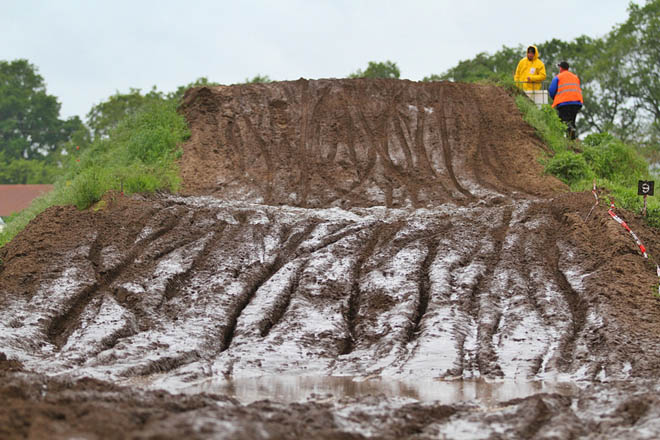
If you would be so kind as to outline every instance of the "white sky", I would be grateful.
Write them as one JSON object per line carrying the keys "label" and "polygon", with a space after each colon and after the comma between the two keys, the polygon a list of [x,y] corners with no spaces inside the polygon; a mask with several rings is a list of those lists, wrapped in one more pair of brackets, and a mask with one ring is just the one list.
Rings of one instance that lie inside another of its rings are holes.
{"label": "white sky", "polygon": [[553,38],[569,41],[580,35],[599,37],[626,20],[628,0],[559,0],[526,2],[521,0],[411,0],[405,1],[373,0],[275,0],[226,0],[106,0],[0,0],[0,60],[28,59],[45,79],[48,93],[57,96],[62,105],[61,117],[76,115],[84,117],[91,107],[117,91],[127,92],[131,86],[147,91],[155,84],[159,90],[169,92],[202,76],[223,84],[241,82],[258,74],[264,74],[275,80],[340,77],[366,67],[369,61],[392,61],[397,63],[403,79],[419,80],[433,73],[441,73],[482,51],[493,53],[502,47],[542,43]]}

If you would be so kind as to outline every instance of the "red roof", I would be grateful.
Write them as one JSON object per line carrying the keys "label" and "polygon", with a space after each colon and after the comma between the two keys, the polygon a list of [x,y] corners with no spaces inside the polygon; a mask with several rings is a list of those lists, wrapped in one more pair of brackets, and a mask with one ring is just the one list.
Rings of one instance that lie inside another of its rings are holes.
{"label": "red roof", "polygon": [[53,189],[53,185],[47,184],[29,184],[27,185],[0,185],[0,216],[7,216],[14,212],[18,212],[28,207],[35,198]]}

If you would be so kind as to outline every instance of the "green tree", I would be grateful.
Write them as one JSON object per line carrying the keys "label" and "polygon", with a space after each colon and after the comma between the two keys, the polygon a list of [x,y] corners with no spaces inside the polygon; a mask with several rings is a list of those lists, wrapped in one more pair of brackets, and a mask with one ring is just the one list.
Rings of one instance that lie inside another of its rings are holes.
{"label": "green tree", "polygon": [[367,68],[363,71],[359,69],[356,72],[349,74],[349,78],[385,78],[398,79],[400,76],[400,71],[396,63],[389,61],[379,62],[370,61]]}
{"label": "green tree", "polygon": [[60,105],[56,97],[48,94],[43,78],[39,75],[36,67],[23,58],[12,62],[0,61],[0,151],[4,153],[4,162],[21,159],[43,159],[51,152],[56,150],[61,143],[69,139],[73,132],[84,127],[78,116],[65,120],[59,119]]}
{"label": "green tree", "polygon": [[523,57],[523,48],[512,48],[504,47],[493,55],[484,52],[477,54],[475,58],[461,61],[454,67],[440,75],[434,74],[424,78],[423,81],[443,80],[447,80],[459,82],[473,82],[481,80],[511,78],[513,74],[518,62]]}
{"label": "green tree", "polygon": [[622,86],[626,87],[629,95],[634,101],[634,108],[638,111],[642,111],[647,117],[647,137],[657,137],[660,133],[660,75],[657,70],[660,63],[660,0],[649,0],[643,7],[633,3],[629,4],[629,17],[627,21],[613,31],[612,38],[625,49],[622,53],[622,63],[618,67],[622,74]]}
{"label": "green tree", "polygon": [[164,94],[156,89],[155,85],[149,92],[143,95],[139,89],[131,87],[128,93],[121,93],[117,92],[106,100],[92,107],[87,116],[87,123],[93,132],[94,138],[107,136],[110,131],[121,121],[126,117],[137,112],[147,104],[165,100]]}
{"label": "green tree", "polygon": [[5,184],[32,184],[53,183],[61,172],[61,168],[57,165],[45,161],[32,159],[31,160],[25,159],[6,160],[2,151],[0,153],[0,183]]}
{"label": "green tree", "polygon": [[577,63],[577,72],[581,80],[585,105],[582,110],[582,116],[581,125],[585,128],[580,131],[609,132],[626,141],[633,141],[642,131],[642,121],[631,96],[631,83],[626,77],[624,66],[624,59],[631,48],[631,41],[620,37],[615,33],[611,33],[601,39],[592,41],[591,45],[583,47],[584,54]]}
{"label": "green tree", "polygon": [[[563,60],[569,61],[572,71],[580,77],[585,104],[578,118],[578,131],[582,133],[608,131],[624,141],[636,143],[651,155],[657,156],[657,148],[653,148],[650,144],[660,139],[660,77],[657,73],[657,67],[660,63],[660,0],[648,0],[644,6],[633,4],[629,5],[629,17],[625,23],[614,27],[612,31],[601,38],[582,36],[568,42],[555,39],[538,44],[540,58],[545,63],[549,81],[558,72],[557,63]],[[524,46],[517,48],[504,47],[494,54],[479,53],[473,59],[465,60],[442,74],[427,76],[424,80],[447,80],[469,82],[487,79],[501,80],[511,76],[519,60],[524,55]]]}

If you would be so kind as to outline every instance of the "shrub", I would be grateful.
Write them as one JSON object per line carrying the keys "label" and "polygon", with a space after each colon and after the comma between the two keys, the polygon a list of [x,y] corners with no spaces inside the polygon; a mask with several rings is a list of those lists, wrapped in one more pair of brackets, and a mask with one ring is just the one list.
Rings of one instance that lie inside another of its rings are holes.
{"label": "shrub", "polygon": [[98,166],[93,166],[80,173],[71,185],[71,200],[78,209],[84,209],[90,206],[94,203],[100,200],[108,188],[109,171]]}
{"label": "shrub", "polygon": [[172,103],[161,104],[157,103],[152,103],[142,112],[127,120],[124,126],[119,127],[127,136],[125,148],[128,154],[129,163],[136,159],[146,164],[152,164],[164,158],[169,158],[175,151],[178,144],[189,135],[186,124],[182,117],[178,115]]}
{"label": "shrub", "polygon": [[586,161],[595,173],[597,177],[623,183],[629,185],[636,185],[637,180],[648,174],[648,165],[645,160],[638,154],[634,148],[625,144],[607,133],[600,133],[602,134],[588,136],[585,140],[584,157]]}
{"label": "shrub", "polygon": [[[617,207],[639,213],[643,205],[643,199],[637,195],[637,179],[648,180],[650,176],[647,161],[631,146],[624,143],[607,132],[588,135],[582,143],[583,154],[576,153],[568,149],[569,144],[565,137],[565,126],[559,119],[554,109],[548,106],[538,109],[526,96],[516,96],[516,102],[525,121],[534,127],[542,138],[554,152],[554,156],[540,159],[545,165],[546,172],[555,176],[571,186],[573,190],[586,190],[591,188],[591,180],[596,177],[598,186],[605,188],[610,197],[614,199]],[[660,201],[654,197],[649,197],[648,202],[646,222],[651,226],[660,227]]]}
{"label": "shrub", "polygon": [[593,178],[593,173],[582,155],[569,151],[564,151],[557,154],[548,160],[545,171],[557,177],[567,184],[572,186],[583,180]]}

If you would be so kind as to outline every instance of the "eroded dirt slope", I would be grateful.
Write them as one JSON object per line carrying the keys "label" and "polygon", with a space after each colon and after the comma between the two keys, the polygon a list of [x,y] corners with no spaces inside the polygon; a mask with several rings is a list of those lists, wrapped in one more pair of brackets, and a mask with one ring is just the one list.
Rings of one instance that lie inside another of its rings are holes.
{"label": "eroded dirt slope", "polygon": [[522,121],[514,102],[502,89],[491,86],[443,82],[423,83],[395,80],[302,80],[241,86],[190,89],[182,106],[192,130],[192,138],[185,146],[181,169],[188,192],[219,195],[223,198],[306,207],[354,206],[421,207],[435,206],[450,201],[457,204],[471,203],[479,199],[485,190],[505,194],[549,194],[563,186],[556,179],[542,175],[542,168],[537,161],[541,144],[529,126]]}
{"label": "eroded dirt slope", "polygon": [[[151,407],[133,429],[143,433],[172,428],[171,422],[148,425],[145,419],[190,412],[199,423],[182,426],[182,432],[205,437],[229,426],[242,432],[266,410],[275,418],[263,424],[266,433],[278,436],[291,420],[282,414],[319,414],[333,419],[300,434],[396,437],[412,414],[431,414],[412,428],[423,438],[438,436],[450,419],[461,430],[490,424],[486,413],[459,405],[419,407],[392,403],[386,408],[363,402],[264,407],[227,403],[218,410],[216,399],[180,399],[168,406],[168,396],[133,396],[114,385],[175,390],[202,389],[210,381],[245,377],[295,375],[457,379],[556,380],[657,380],[660,369],[660,306],[652,294],[657,278],[627,233],[600,207],[587,217],[593,201],[591,194],[567,194],[562,183],[543,174],[537,158],[543,150],[532,129],[522,121],[510,96],[492,86],[379,80],[302,81],[189,90],[182,108],[193,130],[182,159],[185,194],[148,197],[109,195],[104,210],[79,212],[69,206],[48,209],[0,253],[0,362],[28,373],[7,373],[8,386],[43,374],[108,381],[108,393],[81,388],[92,395],[122,394],[129,412],[142,398]],[[505,405],[493,423],[501,423],[509,409],[522,417],[501,429],[511,435],[551,435],[558,421],[571,419],[564,433],[580,434],[587,420],[593,432],[630,432],[637,421],[654,430],[647,395],[638,409],[637,394],[618,386],[620,402],[631,401],[634,422],[617,420],[597,431],[592,422],[609,411],[600,407],[573,407],[603,396],[598,390],[572,396],[537,396]],[[660,255],[659,238],[630,213],[620,213],[655,255]],[[49,405],[69,397],[61,390],[40,407],[38,392],[19,395],[15,408],[34,405],[51,414]],[[55,416],[42,422],[69,432],[76,426]],[[391,426],[378,425],[381,416],[393,417]],[[530,407],[538,414],[525,422]],[[209,434],[199,431],[208,421]]]}

